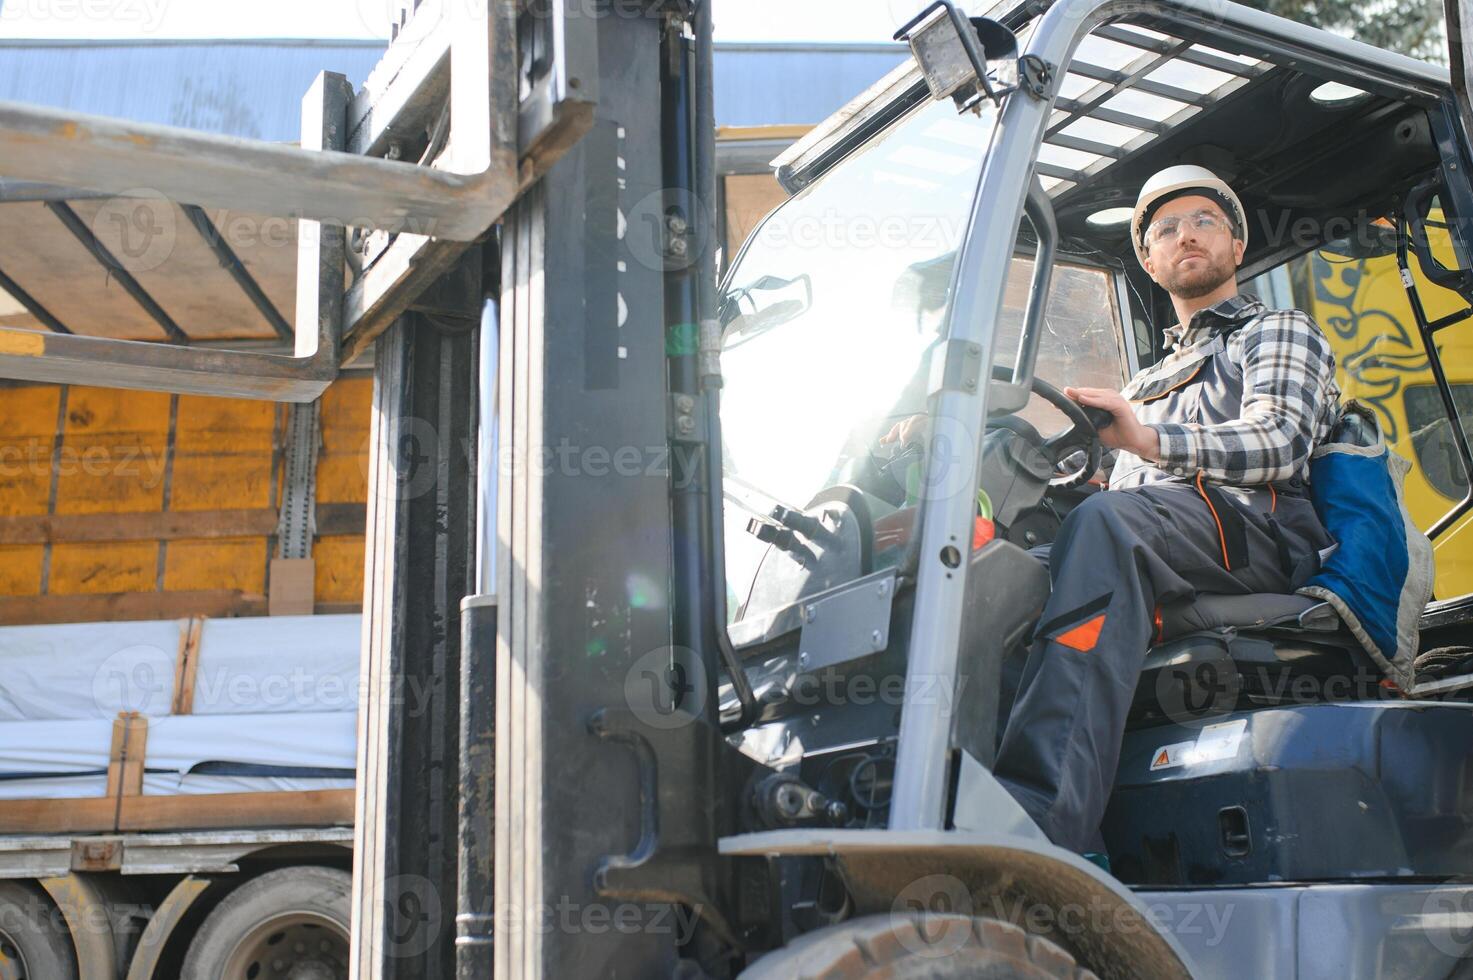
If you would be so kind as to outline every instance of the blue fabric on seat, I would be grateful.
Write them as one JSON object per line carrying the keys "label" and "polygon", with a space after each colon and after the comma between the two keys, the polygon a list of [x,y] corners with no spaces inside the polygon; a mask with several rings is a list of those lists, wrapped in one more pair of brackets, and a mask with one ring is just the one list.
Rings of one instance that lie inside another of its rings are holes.
{"label": "blue fabric on seat", "polygon": [[1432,590],[1432,546],[1407,514],[1401,492],[1402,479],[1410,464],[1387,449],[1371,411],[1354,401],[1348,403],[1332,442],[1318,448],[1310,465],[1310,495],[1323,524],[1338,545],[1315,577],[1300,591],[1329,601],[1367,651],[1404,690],[1413,685],[1411,663],[1417,652],[1417,625]]}

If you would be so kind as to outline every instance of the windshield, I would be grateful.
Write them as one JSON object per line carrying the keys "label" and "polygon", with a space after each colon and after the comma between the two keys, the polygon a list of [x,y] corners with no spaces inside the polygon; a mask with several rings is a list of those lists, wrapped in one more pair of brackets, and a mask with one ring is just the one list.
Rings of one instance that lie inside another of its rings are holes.
{"label": "windshield", "polygon": [[750,517],[769,514],[775,504],[802,510],[824,489],[850,481],[855,466],[886,465],[888,452],[880,441],[896,422],[925,411],[930,351],[940,342],[953,256],[963,236],[985,146],[996,120],[993,108],[960,115],[950,102],[927,102],[779,208],[760,227],[730,272],[722,308],[724,387],[722,401],[729,601],[734,618],[745,612],[752,579],[768,546],[747,531]]}

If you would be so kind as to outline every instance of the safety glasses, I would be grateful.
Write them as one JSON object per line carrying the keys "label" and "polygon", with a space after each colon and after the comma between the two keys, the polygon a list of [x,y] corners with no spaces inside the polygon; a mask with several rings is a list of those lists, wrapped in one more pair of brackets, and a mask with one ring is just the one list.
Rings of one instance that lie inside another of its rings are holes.
{"label": "safety glasses", "polygon": [[1220,213],[1207,210],[1199,210],[1186,214],[1163,217],[1151,223],[1144,234],[1147,247],[1153,247],[1158,243],[1176,238],[1185,227],[1203,235],[1231,231],[1231,225]]}

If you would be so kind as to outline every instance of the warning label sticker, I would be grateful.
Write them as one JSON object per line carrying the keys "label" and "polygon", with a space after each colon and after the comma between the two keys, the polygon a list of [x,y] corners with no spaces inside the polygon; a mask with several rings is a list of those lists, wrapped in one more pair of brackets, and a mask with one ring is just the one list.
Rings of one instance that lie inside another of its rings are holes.
{"label": "warning label sticker", "polygon": [[1174,743],[1160,747],[1152,753],[1149,770],[1155,771],[1179,767],[1201,762],[1209,762],[1235,758],[1241,741],[1246,731],[1247,719],[1239,719],[1207,726],[1200,731],[1196,740]]}
{"label": "warning label sticker", "polygon": [[1247,719],[1240,718],[1236,720],[1207,726],[1202,729],[1196,741],[1193,761],[1213,761],[1234,758],[1247,725]]}
{"label": "warning label sticker", "polygon": [[1189,754],[1196,742],[1180,742],[1159,748],[1152,755],[1150,766],[1150,771],[1173,768],[1185,765],[1189,761]]}

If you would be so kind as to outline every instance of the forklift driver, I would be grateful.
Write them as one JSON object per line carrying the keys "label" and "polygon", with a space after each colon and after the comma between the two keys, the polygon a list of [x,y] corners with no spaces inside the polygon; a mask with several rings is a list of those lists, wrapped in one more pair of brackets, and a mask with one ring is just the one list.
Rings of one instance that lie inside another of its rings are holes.
{"label": "forklift driver", "polygon": [[1299,310],[1272,310],[1237,291],[1236,272],[1246,249],[1247,217],[1233,189],[1209,171],[1195,166],[1172,166],[1150,178],[1139,193],[1130,229],[1141,266],[1171,295],[1178,322],[1164,332],[1169,353],[1161,362],[1138,373],[1123,390],[1066,388],[1067,396],[1114,416],[1101,433],[1102,443],[1119,451],[1107,492],[1093,494],[1068,515],[1049,555],[1052,593],[1040,618],[994,772],[1054,843],[1081,852],[1101,852],[1099,829],[1116,772],[1126,717],[1146,653],[1158,634],[1160,607],[1201,594],[1292,593],[1318,571],[1320,551],[1332,544],[1306,492],[1310,453],[1327,437],[1340,412],[1332,349],[1314,320]]}

